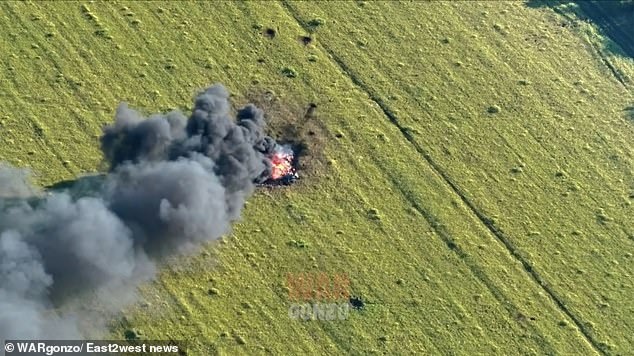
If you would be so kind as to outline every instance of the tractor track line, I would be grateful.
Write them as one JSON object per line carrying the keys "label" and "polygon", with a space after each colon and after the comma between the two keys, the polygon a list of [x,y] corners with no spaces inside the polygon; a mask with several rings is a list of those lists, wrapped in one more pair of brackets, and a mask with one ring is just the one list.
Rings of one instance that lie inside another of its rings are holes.
{"label": "tractor track line", "polygon": [[[491,219],[481,212],[442,168],[414,138],[409,131],[400,124],[396,116],[380,97],[376,95],[370,87],[363,82],[334,51],[321,41],[321,47],[342,72],[346,76],[375,103],[380,107],[384,114],[393,125],[397,127],[404,137],[423,158],[436,174],[440,176],[443,180],[477,218],[503,245],[511,256],[521,263],[524,269],[538,286],[539,285],[563,313],[571,319],[581,334],[597,353],[604,355],[609,355],[593,337],[578,317],[574,314],[541,276],[537,273],[533,267],[516,249],[500,228],[496,227]],[[283,0],[281,4],[295,21],[305,30],[309,30],[307,24],[287,1]]]}
{"label": "tractor track line", "polygon": [[[489,292],[493,297],[507,312],[510,317],[516,319],[521,314],[514,304],[497,286],[488,276],[484,270],[476,263],[471,260],[469,254],[462,249],[454,240],[451,235],[439,219],[424,207],[420,203],[413,193],[406,188],[399,179],[398,175],[392,172],[378,159],[372,155],[371,160],[379,169],[400,194],[421,216],[429,225],[433,232],[446,247],[455,254],[458,260],[466,266],[476,280],[480,282]],[[548,354],[556,354],[551,345],[542,334],[537,331],[533,325],[516,322],[525,330],[529,330],[539,337],[544,346],[544,349],[549,348]],[[347,135],[352,138],[356,137],[356,132],[349,127],[344,123],[341,123],[345,130]],[[351,166],[357,171],[364,170],[355,162],[350,162]],[[431,344],[438,350],[435,344]],[[384,232],[383,228],[379,227]]]}

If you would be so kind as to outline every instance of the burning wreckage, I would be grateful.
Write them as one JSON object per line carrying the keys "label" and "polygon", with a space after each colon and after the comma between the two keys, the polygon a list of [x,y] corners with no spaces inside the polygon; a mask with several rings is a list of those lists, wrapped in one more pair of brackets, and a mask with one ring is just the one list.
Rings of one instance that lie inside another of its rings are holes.
{"label": "burning wreckage", "polygon": [[271,170],[270,177],[258,185],[274,186],[289,185],[296,181],[299,177],[297,170],[297,166],[298,160],[292,146],[287,144],[277,144],[273,151],[269,157],[271,164]]}
{"label": "burning wreckage", "polygon": [[[105,127],[101,139],[101,150],[110,169],[106,174],[65,182],[42,193],[29,185],[27,172],[0,162],[0,308],[0,335],[8,339],[77,339],[82,337],[83,325],[94,325],[95,314],[76,311],[79,304],[64,302],[88,293],[108,307],[118,311],[126,298],[112,302],[113,291],[123,295],[133,295],[137,285],[155,276],[156,264],[161,258],[179,253],[203,242],[219,238],[228,232],[232,223],[237,220],[255,185],[288,185],[297,179],[298,150],[293,146],[279,143],[265,134],[265,123],[263,111],[250,104],[238,110],[235,116],[230,115],[229,92],[221,85],[214,85],[197,94],[190,117],[179,111],[155,114],[148,117],[122,103],[117,109],[114,123]],[[59,314],[52,308],[53,304],[64,305]]]}

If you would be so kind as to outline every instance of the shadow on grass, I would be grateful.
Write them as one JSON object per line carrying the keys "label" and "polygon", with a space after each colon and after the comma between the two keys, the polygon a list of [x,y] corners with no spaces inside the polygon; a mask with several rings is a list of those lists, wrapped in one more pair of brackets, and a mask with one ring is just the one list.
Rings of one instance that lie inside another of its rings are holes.
{"label": "shadow on grass", "polygon": [[102,192],[104,182],[106,178],[106,174],[97,174],[80,177],[75,179],[58,182],[49,186],[45,187],[46,191],[51,192],[66,192],[71,195],[72,198],[77,199],[86,196],[98,196],[100,192]]}
{"label": "shadow on grass", "polygon": [[575,15],[581,20],[588,20],[597,25],[612,41],[603,41],[603,46],[605,50],[613,54],[634,58],[634,0],[606,1],[570,0],[567,1],[557,0],[527,0],[526,5],[532,8],[539,8],[548,7],[553,9],[557,12],[566,15]]}
{"label": "shadow on grass", "polygon": [[634,124],[634,105],[633,105],[624,109],[624,110],[626,114],[626,118],[633,124]]}

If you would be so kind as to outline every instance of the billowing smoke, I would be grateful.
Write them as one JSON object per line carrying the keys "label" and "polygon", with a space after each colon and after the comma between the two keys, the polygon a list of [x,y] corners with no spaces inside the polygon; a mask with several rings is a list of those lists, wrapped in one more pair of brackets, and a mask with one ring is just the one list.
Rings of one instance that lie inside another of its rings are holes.
{"label": "billowing smoke", "polygon": [[263,112],[250,104],[239,111],[235,120],[230,117],[229,95],[222,85],[214,85],[197,96],[191,117],[187,118],[180,112],[153,115],[147,118],[122,103],[117,110],[115,123],[105,128],[101,141],[103,153],[112,170],[88,194],[78,197],[76,191],[42,193],[28,184],[28,172],[0,164],[0,339],[19,338],[82,338],[74,312],[58,305],[70,296],[86,294],[97,295],[102,291],[114,291],[119,296],[133,293],[138,283],[154,276],[156,258],[181,252],[206,240],[215,239],[228,232],[231,222],[237,219],[246,199],[254,191],[254,184],[268,179],[271,171],[270,153],[274,151],[276,142],[264,134]]}
{"label": "billowing smoke", "polygon": [[0,198],[7,197],[28,197],[36,194],[39,190],[30,184],[30,171],[25,169],[16,169],[5,163],[0,162]]}

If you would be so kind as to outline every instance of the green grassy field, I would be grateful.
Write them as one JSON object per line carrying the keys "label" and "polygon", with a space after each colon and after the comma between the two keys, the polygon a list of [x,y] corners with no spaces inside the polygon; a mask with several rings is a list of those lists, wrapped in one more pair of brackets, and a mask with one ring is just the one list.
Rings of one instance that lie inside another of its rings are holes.
{"label": "green grassy field", "polygon": [[[102,125],[111,122],[120,100],[148,112],[189,107],[194,93],[213,82],[225,83],[237,105],[253,100],[266,109],[273,132],[307,142],[302,181],[286,189],[260,189],[251,200],[231,235],[185,259],[167,261],[156,282],[143,286],[140,301],[112,320],[112,337],[122,338],[126,330],[139,330],[144,338],[186,340],[192,355],[229,354],[564,354],[634,355],[634,290],[633,153],[634,126],[627,109],[633,105],[634,61],[606,49],[609,42],[591,25],[547,8],[531,8],[520,2],[407,2],[399,4],[369,1],[322,4],[309,2],[144,3],[0,3],[0,160],[32,168],[43,186],[102,169],[98,140]],[[352,294],[365,301],[364,309],[351,311],[347,321],[290,320],[287,274],[301,272],[345,273],[350,279]],[[303,119],[310,102],[317,106],[314,118]]]}

